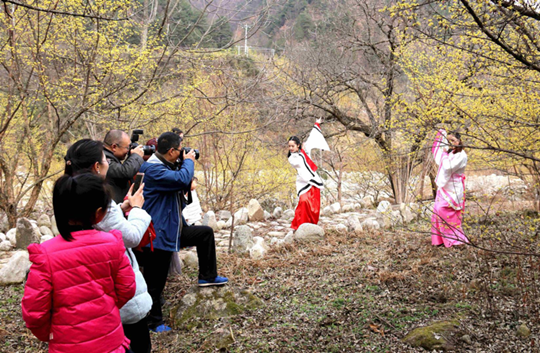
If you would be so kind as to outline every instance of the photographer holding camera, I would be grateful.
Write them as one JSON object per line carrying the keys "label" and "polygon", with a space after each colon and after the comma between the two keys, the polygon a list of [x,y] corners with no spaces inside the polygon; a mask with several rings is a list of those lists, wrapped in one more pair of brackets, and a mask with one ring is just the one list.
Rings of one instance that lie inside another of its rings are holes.
{"label": "photographer holding camera", "polygon": [[149,318],[149,328],[155,332],[166,332],[172,329],[164,324],[160,298],[166,283],[172,256],[183,247],[196,246],[199,263],[198,285],[202,287],[224,285],[229,279],[217,275],[216,250],[213,229],[207,226],[188,226],[182,215],[182,210],[187,202],[184,195],[190,192],[191,184],[194,174],[194,160],[198,158],[198,151],[180,147],[181,139],[178,135],[172,132],[166,132],[159,137],[157,143],[157,151],[142,166],[140,172],[145,173],[145,187],[144,191],[145,203],[143,207],[152,217],[156,233],[156,237],[153,243],[154,250],[148,247],[143,248],[143,252],[135,254],[144,269],[144,275],[153,303]]}
{"label": "photographer holding camera", "polygon": [[106,158],[109,163],[109,170],[107,174],[107,179],[112,187],[114,192],[113,199],[118,204],[122,203],[130,187],[130,183],[138,172],[144,161],[143,158],[144,153],[143,146],[139,146],[132,148],[130,137],[124,131],[118,130],[111,130],[106,135],[104,139],[104,151]]}

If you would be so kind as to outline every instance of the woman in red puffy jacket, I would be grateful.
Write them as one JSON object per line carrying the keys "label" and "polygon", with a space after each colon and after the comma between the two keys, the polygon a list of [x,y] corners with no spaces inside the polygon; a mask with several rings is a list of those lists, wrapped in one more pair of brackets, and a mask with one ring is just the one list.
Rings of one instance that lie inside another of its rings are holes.
{"label": "woman in red puffy jacket", "polygon": [[39,340],[49,342],[49,352],[117,352],[121,353],[128,352],[129,341],[124,335],[119,310],[135,294],[135,280],[134,273],[126,256],[121,233],[117,231],[105,232],[94,230],[91,225],[98,223],[106,215],[111,196],[103,179],[93,174],[85,174],[74,177],[65,175],[56,182],[53,194],[53,206],[60,235],[41,244],[31,244],[28,249],[32,263],[22,302],[23,318],[27,326]]}

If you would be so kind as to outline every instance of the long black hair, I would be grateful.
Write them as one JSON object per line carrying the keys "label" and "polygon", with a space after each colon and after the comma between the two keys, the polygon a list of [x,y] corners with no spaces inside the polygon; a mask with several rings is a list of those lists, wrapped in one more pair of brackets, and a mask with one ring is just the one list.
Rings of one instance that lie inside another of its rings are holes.
{"label": "long black hair", "polygon": [[[291,136],[288,140],[288,141],[292,141],[296,143],[296,146],[297,144],[300,151],[302,147],[302,144],[300,138],[296,136]],[[291,153],[289,150],[287,158],[288,157],[290,157]]]}
{"label": "long black hair", "polygon": [[66,162],[65,169],[65,174],[72,176],[84,173],[92,172],[92,166],[97,162],[101,163],[103,156],[103,144],[102,142],[89,139],[83,139],[74,143],[68,150],[64,158]]}
{"label": "long black hair", "polygon": [[96,223],[96,212],[100,207],[105,213],[111,201],[111,193],[108,185],[104,179],[91,173],[84,173],[73,177],[69,175],[64,175],[56,181],[53,192],[53,207],[59,232],[62,237],[67,241],[73,240],[71,233],[70,221],[79,225],[84,229],[92,229],[92,225]]}

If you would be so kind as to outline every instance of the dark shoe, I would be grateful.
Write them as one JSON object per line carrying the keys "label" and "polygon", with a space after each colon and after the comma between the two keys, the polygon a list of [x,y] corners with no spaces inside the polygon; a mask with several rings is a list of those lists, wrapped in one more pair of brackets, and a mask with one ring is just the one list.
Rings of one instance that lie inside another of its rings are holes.
{"label": "dark shoe", "polygon": [[216,286],[220,286],[225,284],[228,283],[228,278],[224,277],[217,276],[214,280],[208,280],[210,281],[202,280],[198,280],[198,283],[199,287]]}
{"label": "dark shoe", "polygon": [[150,331],[158,333],[167,332],[171,331],[172,329],[168,326],[164,324],[163,324],[161,325],[160,325],[155,328],[150,328]]}

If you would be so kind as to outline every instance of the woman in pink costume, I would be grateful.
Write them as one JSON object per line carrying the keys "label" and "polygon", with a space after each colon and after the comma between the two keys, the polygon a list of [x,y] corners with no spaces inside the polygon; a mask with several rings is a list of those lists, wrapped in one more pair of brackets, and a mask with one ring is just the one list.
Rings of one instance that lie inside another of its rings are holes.
{"label": "woman in pink costume", "polygon": [[432,238],[432,245],[449,247],[469,242],[462,229],[462,214],[465,202],[465,177],[464,173],[467,162],[467,155],[463,150],[463,146],[460,133],[452,132],[447,135],[446,131],[441,129],[438,132],[432,147],[432,152],[436,162],[439,167],[435,181],[438,187],[431,220],[432,226],[431,230]]}

